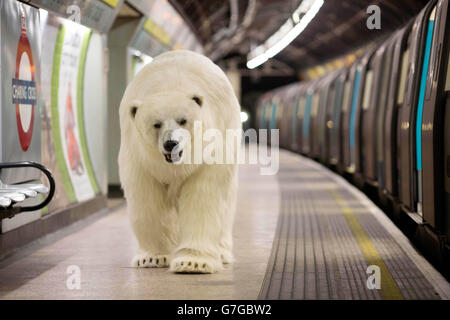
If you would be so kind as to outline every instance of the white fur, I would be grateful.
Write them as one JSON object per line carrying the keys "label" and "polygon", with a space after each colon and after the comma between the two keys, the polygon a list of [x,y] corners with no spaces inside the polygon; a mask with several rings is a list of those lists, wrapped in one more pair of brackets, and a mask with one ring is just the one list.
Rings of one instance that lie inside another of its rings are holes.
{"label": "white fur", "polygon": [[[225,135],[225,129],[241,129],[240,107],[229,82],[222,70],[206,57],[186,50],[178,50],[162,54],[141,70],[126,89],[120,107],[121,146],[118,159],[121,183],[127,200],[130,221],[139,245],[139,251],[133,260],[133,265],[141,267],[167,267],[176,272],[212,273],[222,269],[222,263],[230,263],[232,259],[232,228],[235,209],[237,186],[237,164],[186,164],[184,155],[180,164],[168,163],[164,157],[163,141],[177,129],[182,127],[190,132],[192,138],[184,152],[194,152],[193,120],[201,120],[204,129],[217,128]],[[192,100],[193,95],[200,97],[203,102],[201,107]],[[134,119],[130,113],[133,106],[138,108]],[[182,126],[177,122],[184,117],[188,122]],[[155,130],[154,125],[158,120],[162,127]]]}

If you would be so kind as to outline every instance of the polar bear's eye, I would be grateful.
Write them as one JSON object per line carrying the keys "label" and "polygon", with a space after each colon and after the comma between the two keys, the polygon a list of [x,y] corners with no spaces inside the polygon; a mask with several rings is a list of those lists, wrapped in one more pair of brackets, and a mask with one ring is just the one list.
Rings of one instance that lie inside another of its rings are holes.
{"label": "polar bear's eye", "polygon": [[203,101],[202,100],[199,96],[194,95],[191,99],[195,102],[200,106],[202,106]]}
{"label": "polar bear's eye", "polygon": [[187,120],[183,118],[184,119],[180,119],[178,122],[179,124],[183,126],[184,125],[187,123]]}
{"label": "polar bear's eye", "polygon": [[135,118],[137,111],[137,107],[135,106],[133,106],[130,111],[132,117]]}
{"label": "polar bear's eye", "polygon": [[158,129],[161,128],[161,123],[159,122],[154,124],[154,128]]}

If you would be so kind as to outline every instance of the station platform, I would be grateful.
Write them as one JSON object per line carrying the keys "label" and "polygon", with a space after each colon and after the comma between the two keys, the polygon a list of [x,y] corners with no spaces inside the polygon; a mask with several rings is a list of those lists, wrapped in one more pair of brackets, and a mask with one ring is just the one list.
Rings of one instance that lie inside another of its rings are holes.
{"label": "station platform", "polygon": [[[450,299],[450,284],[416,250],[400,230],[366,196],[343,179],[314,161],[286,151],[280,151],[280,167],[277,175],[261,176],[259,165],[240,165],[239,193],[234,233],[235,264],[225,266],[225,270],[215,274],[201,275],[173,274],[164,269],[139,269],[129,267],[137,246],[127,219],[125,203],[121,203],[113,209],[106,209],[68,227],[17,250],[11,255],[0,262],[0,299],[314,299]],[[71,266],[78,266],[82,283],[79,289],[68,289],[67,284]],[[381,277],[380,288],[368,288],[367,281],[371,274],[369,266],[377,266]]]}

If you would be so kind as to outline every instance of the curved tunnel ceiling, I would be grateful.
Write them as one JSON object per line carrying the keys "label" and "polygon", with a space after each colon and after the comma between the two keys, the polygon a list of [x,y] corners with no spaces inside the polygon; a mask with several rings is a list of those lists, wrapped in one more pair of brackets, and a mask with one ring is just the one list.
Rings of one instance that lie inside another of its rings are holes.
{"label": "curved tunnel ceiling", "polygon": [[[272,62],[282,64],[297,71],[321,63],[349,52],[401,26],[418,13],[427,2],[426,0],[325,0],[322,8],[300,36],[274,58]],[[261,44],[276,31],[287,20],[302,1],[298,0],[210,0],[206,1],[196,0],[170,0],[171,4],[178,10],[187,21],[205,47],[207,54],[214,60],[218,61],[231,57],[237,57],[241,66],[245,65],[247,53],[253,48]],[[375,4],[381,8],[381,30],[369,30],[366,26],[367,15],[366,11],[368,6]]]}

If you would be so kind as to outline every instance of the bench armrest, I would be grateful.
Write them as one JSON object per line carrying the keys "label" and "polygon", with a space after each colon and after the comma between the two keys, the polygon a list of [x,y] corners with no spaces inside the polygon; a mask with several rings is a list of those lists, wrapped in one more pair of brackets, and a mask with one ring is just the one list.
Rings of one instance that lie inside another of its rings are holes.
{"label": "bench armrest", "polygon": [[18,162],[0,163],[0,169],[20,168],[27,167],[33,167],[43,172],[47,178],[49,185],[50,189],[45,199],[40,204],[32,206],[23,206],[25,207],[17,206],[13,206],[13,204],[6,208],[0,210],[0,219],[9,218],[21,212],[32,211],[38,210],[43,208],[50,202],[54,195],[55,189],[55,182],[53,177],[51,173],[47,168],[42,165],[38,163],[27,161],[22,162]]}

